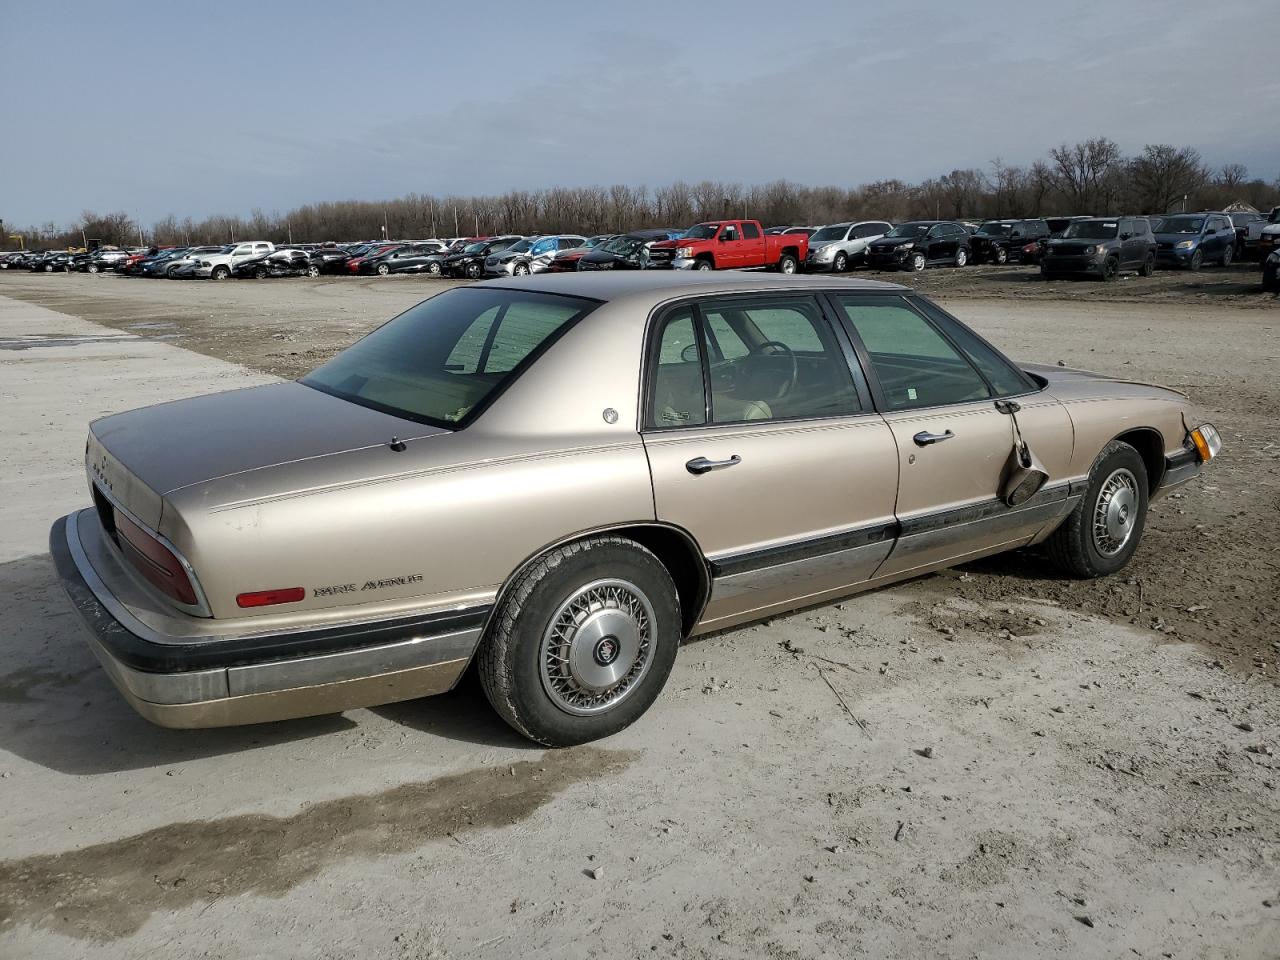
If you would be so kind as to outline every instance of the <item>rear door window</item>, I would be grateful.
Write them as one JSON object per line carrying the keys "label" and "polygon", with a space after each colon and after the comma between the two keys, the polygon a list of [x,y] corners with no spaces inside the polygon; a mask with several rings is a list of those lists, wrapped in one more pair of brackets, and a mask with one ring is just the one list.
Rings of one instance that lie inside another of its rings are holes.
{"label": "rear door window", "polygon": [[760,236],[759,231],[755,224],[744,222],[742,225],[742,233],[744,239],[756,239]]}

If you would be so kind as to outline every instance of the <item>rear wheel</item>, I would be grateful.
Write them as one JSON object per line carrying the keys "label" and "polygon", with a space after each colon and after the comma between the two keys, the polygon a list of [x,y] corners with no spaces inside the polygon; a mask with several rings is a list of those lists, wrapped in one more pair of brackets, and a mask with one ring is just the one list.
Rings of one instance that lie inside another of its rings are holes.
{"label": "rear wheel", "polygon": [[1154,275],[1156,264],[1156,259],[1154,254],[1149,253],[1145,259],[1140,270],[1141,275],[1148,278]]}
{"label": "rear wheel", "polygon": [[1057,279],[1057,274],[1053,271],[1049,269],[1043,264],[1041,264],[1040,273],[1043,280],[1052,280]]}
{"label": "rear wheel", "polygon": [[385,276],[390,273],[390,269],[388,264],[383,263],[378,265],[376,269],[376,273],[381,276]]}
{"label": "rear wheel", "polygon": [[1232,246],[1227,246],[1224,250],[1220,261],[1220,265],[1225,268],[1230,266],[1232,262],[1234,254],[1234,250]]}
{"label": "rear wheel", "polygon": [[518,577],[493,615],[490,628],[478,654],[479,673],[487,697],[501,717],[526,737],[548,746],[569,746],[609,736],[627,727],[645,712],[661,692],[674,662],[682,632],[679,599],[668,571],[652,553],[635,542],[617,536],[599,536],[553,549]]}
{"label": "rear wheel", "polygon": [[92,273],[96,273],[100,272],[99,266],[95,264],[89,264],[87,268],[87,272]]}
{"label": "rear wheel", "polygon": [[833,263],[833,271],[837,273],[845,272],[848,268],[849,264],[849,259],[846,253],[842,251],[836,254]]}
{"label": "rear wheel", "polygon": [[254,272],[254,278],[258,280],[267,279],[267,270],[262,267],[257,267]]}
{"label": "rear wheel", "polygon": [[439,277],[443,271],[440,263],[433,261],[427,267],[428,272],[433,276]]}
{"label": "rear wheel", "polygon": [[795,257],[789,254],[783,254],[779,260],[777,266],[780,273],[789,275],[797,272],[798,268],[798,263]]}
{"label": "rear wheel", "polygon": [[211,272],[211,279],[218,281],[226,280],[230,275],[230,271],[228,267],[224,265],[217,265]]}
{"label": "rear wheel", "polygon": [[318,278],[321,272],[319,266],[311,263],[306,270],[306,275],[310,278]]}
{"label": "rear wheel", "polygon": [[1082,578],[1092,578],[1114,573],[1127,565],[1137,548],[1143,533],[1148,504],[1148,477],[1144,461],[1135,448],[1121,441],[1112,441],[1100,454],[1091,471],[1088,486],[1081,500],[1046,542],[1049,557],[1061,570]]}

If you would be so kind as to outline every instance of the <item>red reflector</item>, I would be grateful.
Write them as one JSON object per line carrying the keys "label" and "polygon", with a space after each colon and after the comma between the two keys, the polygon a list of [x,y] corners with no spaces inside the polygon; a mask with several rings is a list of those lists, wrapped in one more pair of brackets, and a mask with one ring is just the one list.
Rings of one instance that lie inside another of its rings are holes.
{"label": "red reflector", "polygon": [[256,607],[301,601],[305,596],[305,589],[301,587],[288,588],[242,593],[237,596],[237,605],[242,608]]}

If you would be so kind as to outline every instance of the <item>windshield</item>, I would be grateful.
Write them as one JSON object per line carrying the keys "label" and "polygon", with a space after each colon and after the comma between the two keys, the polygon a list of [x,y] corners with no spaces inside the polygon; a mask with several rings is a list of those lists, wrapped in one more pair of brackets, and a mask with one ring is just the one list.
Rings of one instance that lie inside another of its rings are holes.
{"label": "windshield", "polygon": [[522,253],[530,250],[534,243],[534,239],[527,238],[517,242],[508,248],[508,252],[515,253]]}
{"label": "windshield", "polygon": [[1199,234],[1204,224],[1204,218],[1200,217],[1178,216],[1164,218],[1159,226],[1159,232],[1166,234]]}
{"label": "windshield", "polygon": [[847,225],[825,226],[812,235],[810,240],[814,243],[843,240],[848,227]]}
{"label": "windshield", "polygon": [[1064,237],[1068,239],[1114,239],[1118,233],[1118,221],[1082,221],[1071,224],[1064,233]]}
{"label": "windshield", "polygon": [[624,237],[615,238],[606,242],[599,248],[604,252],[621,256],[629,256],[644,245],[645,241],[634,238]]}
{"label": "windshield", "polygon": [[463,248],[462,252],[466,254],[475,254],[485,252],[488,246],[486,242],[478,242],[467,245]]}
{"label": "windshield", "polygon": [[930,225],[928,224],[915,224],[907,223],[895,227],[885,235],[886,237],[897,238],[910,237],[908,238],[922,237],[926,235]]}
{"label": "windshield", "polygon": [[516,290],[473,288],[452,289],[421,303],[381,327],[300,380],[303,384],[361,405],[420,422],[447,427],[457,426],[521,373],[528,358],[563,329],[596,308],[594,302]]}
{"label": "windshield", "polygon": [[708,224],[700,224],[692,227],[685,232],[683,239],[711,239],[715,237],[720,227],[720,223],[710,223]]}
{"label": "windshield", "polygon": [[998,222],[989,222],[984,224],[975,232],[979,235],[992,236],[1005,236],[1010,234],[1012,230],[1012,225]]}

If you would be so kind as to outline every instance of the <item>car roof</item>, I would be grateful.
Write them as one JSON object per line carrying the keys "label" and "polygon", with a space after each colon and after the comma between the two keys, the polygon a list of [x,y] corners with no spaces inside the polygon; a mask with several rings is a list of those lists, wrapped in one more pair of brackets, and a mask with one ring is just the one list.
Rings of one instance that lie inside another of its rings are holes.
{"label": "car roof", "polygon": [[476,285],[588,298],[606,302],[631,297],[646,298],[656,302],[702,291],[720,293],[808,292],[826,289],[889,293],[911,292],[909,287],[881,281],[769,273],[763,272],[638,270],[634,271],[593,271],[585,273],[545,273],[519,279],[503,278],[486,281]]}

